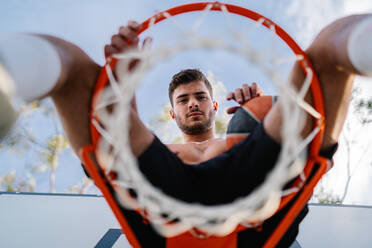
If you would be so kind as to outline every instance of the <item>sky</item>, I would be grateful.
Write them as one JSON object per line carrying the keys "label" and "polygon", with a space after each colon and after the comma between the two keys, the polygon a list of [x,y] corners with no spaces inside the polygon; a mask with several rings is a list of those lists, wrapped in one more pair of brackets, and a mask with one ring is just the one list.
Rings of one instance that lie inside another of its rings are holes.
{"label": "sky", "polygon": [[[104,62],[103,49],[104,45],[110,42],[110,37],[115,33],[121,25],[125,25],[128,20],[136,20],[140,22],[157,12],[174,6],[175,1],[167,0],[152,1],[148,0],[108,0],[104,1],[94,0],[56,0],[52,1],[32,0],[10,0],[0,2],[2,13],[0,17],[0,32],[20,32],[43,33],[57,36],[72,42],[79,46],[94,60],[101,66]],[[217,81],[222,81],[228,91],[238,87],[243,82],[257,81],[266,94],[276,94],[275,87],[267,83],[268,79],[261,75],[253,69],[248,70],[246,64],[236,55],[224,52],[197,51],[193,53],[184,52],[169,61],[161,63],[149,73],[139,91],[138,96],[141,115],[145,121],[150,119],[157,110],[168,101],[166,92],[169,79],[172,74],[185,67],[199,67],[205,72],[212,72]],[[306,0],[302,1],[290,0],[277,1],[273,0],[256,1],[252,0],[235,0],[228,3],[240,5],[258,12],[274,21],[285,29],[297,42],[304,49],[309,45],[321,28],[338,18],[350,14],[372,12],[372,2],[368,0]],[[372,194],[368,191],[372,186],[369,179],[372,174],[371,166],[367,156],[362,159],[350,184],[350,194],[345,202],[359,204],[372,205]],[[77,183],[83,175],[79,162],[71,150],[66,150],[61,158],[61,165],[57,170],[57,190],[61,191]],[[25,167],[39,159],[33,155],[17,155],[2,151],[0,155],[0,174],[15,170],[21,174]],[[327,177],[327,181],[322,183],[325,187],[338,194],[342,191],[345,180],[345,160],[343,146],[335,159],[336,164]],[[44,139],[53,132],[54,128],[53,124],[42,118],[40,114],[35,113],[28,124],[40,139]],[[162,44],[162,39],[172,42],[177,36],[175,31],[169,30],[173,25],[167,23],[152,32],[143,34],[154,36],[154,46]],[[372,95],[371,80],[358,78],[356,84],[361,89],[361,95],[368,97]],[[218,31],[221,23],[212,20],[201,26],[201,31]],[[252,39],[258,47],[268,40],[264,34],[254,34]],[[48,181],[45,180],[37,186],[37,190],[44,192],[48,190]],[[357,132],[367,134],[367,138],[358,138],[363,142],[371,138],[371,129]],[[242,23],[234,22],[234,27],[244,31],[246,27]],[[363,147],[364,143],[355,145],[355,157],[360,157],[358,145]],[[276,50],[262,51],[275,54],[282,52],[281,48]],[[176,4],[195,2],[182,0]],[[223,103],[221,110],[230,105]]]}

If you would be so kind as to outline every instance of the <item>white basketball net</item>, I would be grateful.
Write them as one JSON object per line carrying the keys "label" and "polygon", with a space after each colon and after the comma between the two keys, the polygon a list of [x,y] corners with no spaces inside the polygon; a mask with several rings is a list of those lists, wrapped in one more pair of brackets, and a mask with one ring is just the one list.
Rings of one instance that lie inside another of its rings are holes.
{"label": "white basketball net", "polygon": [[[283,186],[290,180],[299,175],[305,180],[302,170],[306,159],[306,147],[320,129],[316,127],[307,138],[303,139],[299,135],[304,123],[304,110],[316,118],[320,119],[320,114],[304,101],[304,97],[308,90],[312,77],[312,71],[308,68],[307,76],[300,91],[296,91],[283,79],[279,72],[272,70],[266,63],[279,63],[284,59],[269,60],[251,48],[249,44],[239,32],[246,32],[246,30],[237,30],[229,25],[228,35],[234,37],[235,45],[224,41],[223,36],[219,39],[213,39],[197,34],[196,31],[214,4],[209,4],[190,28],[183,26],[167,13],[163,12],[153,18],[150,26],[154,25],[156,19],[162,14],[172,23],[180,27],[181,32],[186,35],[174,45],[165,44],[154,50],[146,47],[140,51],[131,51],[115,56],[119,60],[118,64],[120,68],[117,72],[118,80],[115,80],[110,67],[106,66],[110,84],[99,97],[99,102],[94,108],[94,112],[102,124],[95,121],[94,124],[102,136],[97,155],[100,163],[105,166],[107,173],[112,170],[118,173],[118,180],[111,182],[117,189],[121,203],[124,207],[142,210],[158,232],[164,236],[173,236],[196,228],[207,235],[226,235],[233,231],[239,223],[248,226],[253,223],[258,223],[268,218],[277,210],[282,196],[298,191],[298,187],[283,191]],[[271,80],[278,89],[283,110],[282,149],[277,164],[272,171],[268,174],[264,183],[258,187],[248,196],[238,199],[231,203],[217,206],[208,206],[188,203],[172,198],[150,184],[140,171],[137,165],[137,160],[133,155],[129,146],[129,139],[128,135],[130,102],[138,85],[149,70],[160,63],[168,60],[182,51],[192,49],[222,49],[240,56],[259,67]],[[140,59],[141,63],[132,71],[128,72],[128,63],[134,59]],[[221,3],[222,12],[228,22],[231,15]],[[134,190],[137,195],[136,199],[130,196],[128,189]],[[251,31],[260,27],[260,23],[253,23]],[[115,103],[115,109],[110,112],[106,108]],[[181,221],[168,224],[176,218]],[[275,28],[272,24],[271,31],[275,33]],[[263,18],[258,21],[263,22],[269,21]],[[297,60],[304,59],[300,56],[296,56]]]}

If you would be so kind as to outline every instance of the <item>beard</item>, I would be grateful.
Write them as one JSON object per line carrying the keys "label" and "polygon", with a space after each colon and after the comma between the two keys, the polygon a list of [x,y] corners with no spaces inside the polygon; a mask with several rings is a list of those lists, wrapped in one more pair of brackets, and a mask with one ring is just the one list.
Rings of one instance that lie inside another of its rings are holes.
{"label": "beard", "polygon": [[176,116],[176,123],[183,133],[185,133],[189,135],[198,135],[203,133],[211,129],[212,127],[212,120],[214,120],[214,112],[215,111],[211,110],[206,117],[207,117],[205,121],[200,123],[196,123],[191,125],[187,125],[182,119]]}

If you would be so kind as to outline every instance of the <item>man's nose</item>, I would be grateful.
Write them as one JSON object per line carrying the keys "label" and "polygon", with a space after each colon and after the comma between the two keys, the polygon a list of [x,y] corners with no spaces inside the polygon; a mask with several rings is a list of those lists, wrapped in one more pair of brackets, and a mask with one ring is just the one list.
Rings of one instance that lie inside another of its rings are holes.
{"label": "man's nose", "polygon": [[193,99],[189,101],[189,109],[198,108],[198,102],[194,99]]}

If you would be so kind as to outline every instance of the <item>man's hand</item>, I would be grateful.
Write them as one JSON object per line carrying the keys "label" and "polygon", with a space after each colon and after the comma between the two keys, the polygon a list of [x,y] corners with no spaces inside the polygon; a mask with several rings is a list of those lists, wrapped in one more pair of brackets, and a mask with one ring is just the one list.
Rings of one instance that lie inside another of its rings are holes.
{"label": "man's hand", "polygon": [[[234,92],[229,92],[226,98],[228,100],[233,100],[242,105],[247,102],[256,97],[264,95],[262,90],[258,87],[258,85],[254,82],[250,87],[248,84],[244,84],[243,83],[242,88],[238,88],[233,91]],[[227,113],[230,114],[237,112],[235,111],[241,107],[239,106],[235,106],[227,109]]]}
{"label": "man's hand", "polygon": [[[116,54],[122,53],[129,50],[134,49],[142,49],[138,47],[139,43],[139,38],[137,33],[141,28],[141,24],[135,21],[130,20],[126,26],[121,26],[118,33],[112,36],[110,44],[105,46],[104,50],[106,58]],[[132,70],[139,61],[140,60],[134,59],[129,65],[129,70]],[[150,44],[152,40],[149,36],[143,41],[142,48],[146,45]]]}
{"label": "man's hand", "polygon": [[[142,49],[148,42],[152,42],[150,38],[146,38],[143,42],[142,47],[139,47],[139,41],[138,32],[142,26],[135,21],[129,21],[126,26],[120,27],[118,33],[112,36],[110,44],[105,46],[104,53],[105,51],[105,57],[107,58],[114,55],[135,49]],[[130,143],[133,154],[138,157],[148,148],[154,138],[153,134],[150,132],[140,119],[138,114],[136,100],[136,96],[134,95],[131,101],[130,118]],[[135,68],[139,61],[138,59],[132,59],[129,64],[129,71]]]}
{"label": "man's hand", "polygon": [[[117,34],[113,35],[111,38],[111,42],[109,45],[105,45],[104,51],[106,59],[110,56],[128,51],[132,49],[139,49],[139,41],[138,32],[141,28],[141,26],[137,21],[129,20],[126,26],[121,26]],[[138,64],[139,60],[134,58],[129,64],[129,72]],[[135,96],[134,96],[131,103],[132,108],[137,112],[137,108]],[[149,37],[143,41],[142,49],[147,44],[151,43],[151,38]],[[116,70],[114,70],[114,75],[116,78]]]}
{"label": "man's hand", "polygon": [[121,53],[127,50],[132,48],[136,48],[138,45],[139,39],[137,33],[141,27],[141,25],[135,21],[128,21],[128,22],[127,26],[121,26],[118,33],[112,36],[111,40],[111,44],[105,46],[104,50],[105,54],[105,58],[111,56],[115,54]]}

